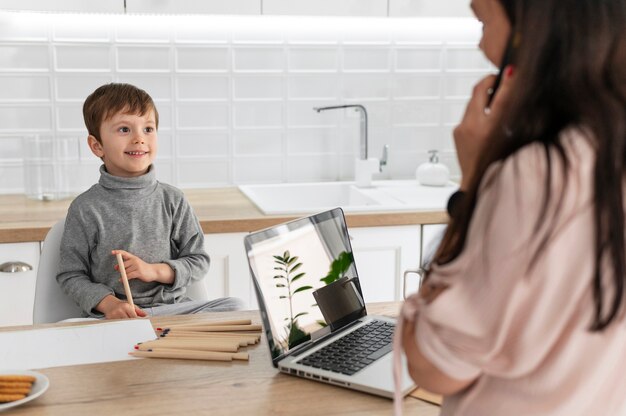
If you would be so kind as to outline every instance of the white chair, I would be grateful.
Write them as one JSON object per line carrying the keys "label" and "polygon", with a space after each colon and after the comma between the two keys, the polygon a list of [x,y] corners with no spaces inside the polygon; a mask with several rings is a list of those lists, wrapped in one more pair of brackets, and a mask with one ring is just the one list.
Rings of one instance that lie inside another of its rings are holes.
{"label": "white chair", "polygon": [[[36,324],[57,322],[63,320],[72,319],[81,317],[82,311],[75,302],[62,291],[56,280],[57,271],[60,259],[60,246],[64,228],[65,217],[52,227],[44,239],[37,273],[33,315],[33,323]],[[202,279],[188,287],[186,295],[193,300],[208,300],[208,292]]]}

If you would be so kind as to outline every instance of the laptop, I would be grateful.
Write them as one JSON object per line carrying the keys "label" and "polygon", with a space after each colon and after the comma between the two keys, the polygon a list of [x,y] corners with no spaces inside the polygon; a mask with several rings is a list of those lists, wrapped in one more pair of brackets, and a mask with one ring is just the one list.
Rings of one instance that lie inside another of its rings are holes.
{"label": "laptop", "polygon": [[[390,398],[394,392],[392,364],[392,342],[395,320],[387,317],[368,315],[358,276],[342,208],[337,208],[278,225],[246,235],[244,242],[250,269],[273,365],[284,373]],[[407,395],[415,386],[408,374],[405,363],[403,373],[402,392]]]}

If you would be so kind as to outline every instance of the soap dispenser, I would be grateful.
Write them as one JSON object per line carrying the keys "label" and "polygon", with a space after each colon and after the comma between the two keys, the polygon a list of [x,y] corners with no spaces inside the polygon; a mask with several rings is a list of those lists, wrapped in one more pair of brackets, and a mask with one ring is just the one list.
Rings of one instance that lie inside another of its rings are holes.
{"label": "soap dispenser", "polygon": [[426,186],[446,186],[448,183],[450,174],[447,166],[439,162],[439,159],[437,150],[429,150],[429,162],[419,165],[416,171],[416,178],[419,184]]}

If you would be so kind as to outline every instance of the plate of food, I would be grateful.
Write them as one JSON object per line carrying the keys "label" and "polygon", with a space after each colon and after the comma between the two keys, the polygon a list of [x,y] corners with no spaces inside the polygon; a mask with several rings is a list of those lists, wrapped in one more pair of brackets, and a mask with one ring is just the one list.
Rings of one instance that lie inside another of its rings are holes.
{"label": "plate of food", "polygon": [[25,370],[0,370],[0,412],[4,410],[18,406],[33,400],[42,395],[49,388],[49,379],[44,375],[35,371]]}

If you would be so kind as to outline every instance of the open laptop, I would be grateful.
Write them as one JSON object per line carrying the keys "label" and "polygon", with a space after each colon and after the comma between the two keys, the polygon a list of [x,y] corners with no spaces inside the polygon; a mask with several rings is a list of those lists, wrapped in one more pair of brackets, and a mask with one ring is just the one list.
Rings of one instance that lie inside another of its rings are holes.
{"label": "open laptop", "polygon": [[[273,365],[282,372],[390,398],[393,397],[394,388],[392,368],[392,344],[394,320],[388,317],[367,315],[366,309],[355,265],[343,211],[337,208],[249,234],[244,241],[265,332],[269,345]],[[405,395],[415,387],[404,365],[402,390]]]}

